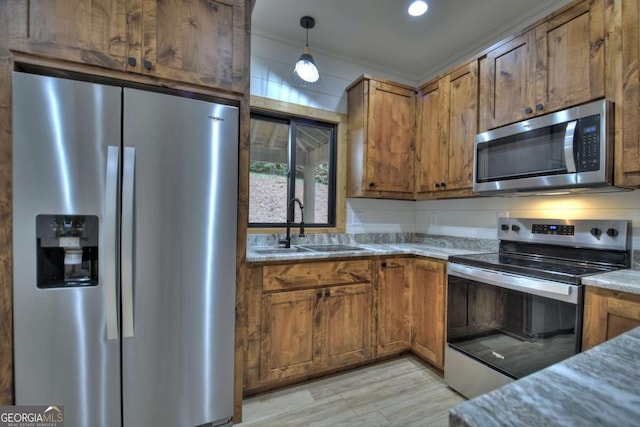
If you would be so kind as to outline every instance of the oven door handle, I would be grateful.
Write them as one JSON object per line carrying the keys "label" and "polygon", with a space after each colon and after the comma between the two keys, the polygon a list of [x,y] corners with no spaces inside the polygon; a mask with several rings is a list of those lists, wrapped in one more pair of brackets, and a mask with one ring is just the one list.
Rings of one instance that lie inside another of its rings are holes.
{"label": "oven door handle", "polygon": [[454,276],[521,292],[576,304],[578,303],[578,294],[577,290],[578,286],[513,274],[504,272],[488,270],[476,267],[471,267],[454,263],[448,263],[448,274]]}

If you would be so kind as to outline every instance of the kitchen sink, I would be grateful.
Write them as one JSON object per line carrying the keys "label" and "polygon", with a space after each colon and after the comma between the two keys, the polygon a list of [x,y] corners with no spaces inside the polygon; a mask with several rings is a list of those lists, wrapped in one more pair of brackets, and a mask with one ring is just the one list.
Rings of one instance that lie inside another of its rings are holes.
{"label": "kitchen sink", "polygon": [[259,248],[261,247],[251,248],[250,250],[257,254],[261,254],[265,255],[270,254],[277,254],[300,253],[309,253],[312,249],[307,249],[300,247],[293,247],[289,248],[279,247],[267,247]]}
{"label": "kitchen sink", "polygon": [[328,252],[351,251],[355,251],[364,250],[364,248],[349,245],[341,244],[321,244],[317,245],[305,245],[297,247],[299,248],[303,248],[307,250],[318,252]]}

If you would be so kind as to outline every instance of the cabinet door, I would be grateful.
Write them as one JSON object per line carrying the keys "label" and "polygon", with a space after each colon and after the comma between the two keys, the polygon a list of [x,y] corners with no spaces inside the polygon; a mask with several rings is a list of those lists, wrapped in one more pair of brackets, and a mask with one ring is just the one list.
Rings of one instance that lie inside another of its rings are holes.
{"label": "cabinet door", "polygon": [[442,370],[444,366],[445,324],[446,279],[445,264],[437,261],[415,259],[414,264],[413,286],[411,292],[411,347],[414,352]]}
{"label": "cabinet door", "polygon": [[57,0],[28,0],[11,3],[12,29],[11,47],[16,50],[23,51],[45,56],[117,69],[123,69],[128,48],[126,42],[128,0],[87,0],[79,1]]}
{"label": "cabinet door", "polygon": [[449,118],[449,80],[448,76],[432,83],[422,88],[418,94],[417,103],[418,117],[416,145],[416,192],[421,193],[437,191],[446,178],[448,166]]}
{"label": "cabinet door", "polygon": [[541,114],[586,102],[605,96],[605,42],[604,9],[603,0],[593,0],[583,2],[538,26],[535,30],[536,38],[536,114]]}
{"label": "cabinet door", "polygon": [[410,307],[411,259],[391,259],[380,261],[378,265],[378,282],[377,297],[378,331],[377,356],[384,355],[409,349],[410,334]]}
{"label": "cabinet door", "polygon": [[365,360],[371,357],[372,350],[371,339],[372,324],[371,319],[371,283],[355,285],[339,286],[323,289],[322,308],[321,351],[315,354],[320,354],[320,359],[314,367],[318,370],[336,368]]}
{"label": "cabinet door", "polygon": [[518,121],[531,116],[536,112],[534,103],[535,95],[535,68],[531,62],[535,46],[535,33],[532,31],[510,41],[488,53],[486,58],[481,61],[481,126],[481,131]]}
{"label": "cabinet door", "polygon": [[260,367],[260,381],[265,382],[307,376],[313,371],[314,355],[318,350],[319,341],[314,332],[320,323],[318,306],[321,300],[316,294],[320,291],[312,290],[281,292],[262,295],[262,319]]}
{"label": "cabinet door", "polygon": [[615,84],[616,122],[616,128],[620,133],[616,134],[615,171],[615,181],[617,185],[640,186],[640,2],[627,2],[620,2],[621,11],[617,15],[621,21],[621,50],[608,49],[607,67],[613,78],[607,77]]}
{"label": "cabinet door", "polygon": [[640,295],[631,294],[587,286],[585,292],[582,352],[632,329],[640,325]]}
{"label": "cabinet door", "polygon": [[414,185],[414,120],[415,104],[413,91],[388,84],[371,80],[369,90],[368,141],[366,151],[366,185],[370,190],[386,192],[413,193]]}
{"label": "cabinet door", "polygon": [[244,0],[206,0],[194,1],[172,0],[159,1],[155,0],[137,0],[142,2],[144,19],[142,24],[143,34],[142,42],[143,66],[154,75],[177,81],[184,81],[201,85],[242,92],[243,88],[244,58]]}
{"label": "cabinet door", "polygon": [[475,61],[457,70],[450,75],[450,87],[449,118],[448,171],[445,190],[453,190],[471,188],[473,183],[474,138],[477,132],[478,116],[477,103],[478,95],[478,63]]}

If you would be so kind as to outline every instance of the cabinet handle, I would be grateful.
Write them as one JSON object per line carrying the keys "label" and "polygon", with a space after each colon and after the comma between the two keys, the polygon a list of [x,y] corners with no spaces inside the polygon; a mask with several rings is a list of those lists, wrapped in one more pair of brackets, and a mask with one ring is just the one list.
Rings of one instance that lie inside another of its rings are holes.
{"label": "cabinet handle", "polygon": [[330,291],[328,290],[326,291],[325,292],[325,297],[330,297]]}
{"label": "cabinet handle", "polygon": [[447,183],[444,182],[440,183],[440,187],[443,188],[447,187],[446,186],[446,184]]}
{"label": "cabinet handle", "polygon": [[127,63],[131,66],[135,66],[137,65],[137,61],[136,58],[132,57],[130,57],[127,59]]}
{"label": "cabinet handle", "polygon": [[539,111],[543,110],[544,107],[543,104],[537,104],[536,106],[536,110]]}
{"label": "cabinet handle", "polygon": [[526,107],[525,112],[527,114],[531,114],[533,111],[531,107]]}
{"label": "cabinet handle", "polygon": [[386,262],[382,262],[381,265],[382,268],[386,268],[387,267],[387,263]]}
{"label": "cabinet handle", "polygon": [[322,291],[318,291],[317,294],[317,298],[321,298],[322,296]]}
{"label": "cabinet handle", "polygon": [[143,63],[143,67],[148,70],[151,70],[153,65],[152,66],[152,62],[147,60],[144,60]]}

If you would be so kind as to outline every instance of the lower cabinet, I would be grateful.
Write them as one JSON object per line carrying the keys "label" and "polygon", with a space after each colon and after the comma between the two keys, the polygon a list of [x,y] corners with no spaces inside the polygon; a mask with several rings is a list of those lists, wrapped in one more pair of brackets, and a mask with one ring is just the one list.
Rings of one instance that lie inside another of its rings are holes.
{"label": "lower cabinet", "polygon": [[588,286],[586,286],[585,294],[582,351],[586,350],[632,329],[640,325],[640,295],[633,294]]}
{"label": "lower cabinet", "polygon": [[396,353],[409,349],[410,335],[410,304],[411,272],[412,260],[407,258],[382,258],[377,261],[377,322],[377,355],[379,356]]}
{"label": "lower cabinet", "polygon": [[411,291],[411,350],[440,369],[444,369],[444,354],[446,323],[446,263],[441,261],[421,259],[414,259],[413,280]]}
{"label": "lower cabinet", "polygon": [[244,380],[245,393],[250,394],[362,363],[375,358],[411,351],[436,367],[442,369],[445,337],[446,261],[409,257],[381,257],[372,259],[340,260],[250,266],[247,272],[247,314]]}
{"label": "lower cabinet", "polygon": [[[327,262],[264,266],[262,276],[260,304],[259,348],[255,344],[256,335],[248,334],[248,372],[255,365],[251,359],[259,355],[259,379],[249,374],[245,381],[245,388],[252,388],[311,376],[316,373],[340,368],[373,358],[372,324],[372,286],[370,276],[370,261]],[[249,286],[256,286],[257,282],[253,279]],[[250,324],[249,331],[256,330],[255,326]]]}

